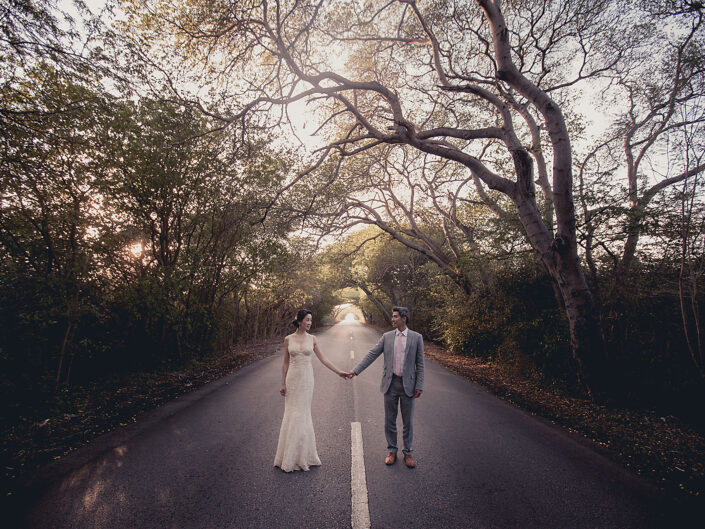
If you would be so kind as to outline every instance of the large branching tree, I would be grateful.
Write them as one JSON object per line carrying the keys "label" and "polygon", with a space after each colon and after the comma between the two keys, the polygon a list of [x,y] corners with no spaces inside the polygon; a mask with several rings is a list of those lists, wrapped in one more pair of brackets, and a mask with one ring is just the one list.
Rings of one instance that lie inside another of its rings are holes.
{"label": "large branching tree", "polygon": [[502,208],[505,204],[483,191],[481,195],[466,188],[473,187],[473,176],[455,164],[412,149],[395,146],[380,146],[359,154],[345,165],[345,171],[337,176],[345,183],[345,192],[338,195],[329,195],[321,200],[327,207],[318,209],[316,216],[327,218],[327,225],[343,231],[351,225],[364,224],[374,225],[410,249],[421,254],[433,263],[469,296],[477,285],[488,286],[491,280],[491,262],[500,260],[526,246],[525,240],[518,235],[516,218]]}
{"label": "large branching tree", "polygon": [[[583,273],[577,250],[573,186],[573,151],[566,115],[563,89],[610,66],[593,61],[593,50],[612,23],[610,2],[521,2],[507,4],[505,11],[498,1],[420,3],[402,0],[394,2],[188,2],[141,2],[133,4],[134,21],[151,33],[169,29],[168,44],[177,44],[192,64],[205,63],[211,79],[230,89],[230,97],[204,109],[233,124],[247,115],[303,100],[318,100],[317,112],[323,117],[320,133],[327,143],[320,153],[346,159],[384,145],[402,145],[460,165],[483,185],[504,195],[512,204],[528,239],[544,267],[558,285],[568,318],[574,359],[583,385],[591,394],[603,353],[596,322],[594,300]],[[483,158],[483,152],[492,146],[493,158]]]}
{"label": "large branching tree", "polygon": [[[705,10],[700,2],[680,1],[642,1],[633,3],[634,10],[641,15],[641,24],[625,27],[619,40],[612,42],[600,52],[613,59],[610,68],[602,75],[598,99],[604,107],[600,109],[614,119],[612,124],[578,161],[581,209],[584,216],[586,257],[593,277],[597,282],[596,253],[606,255],[614,268],[618,284],[625,284],[638,254],[640,240],[664,209],[653,207],[654,197],[705,171],[704,163],[686,164],[686,159],[693,159],[693,154],[685,151],[695,149],[698,159],[702,158],[704,145],[701,140],[684,145],[682,138],[685,131],[702,137],[705,129]],[[604,228],[609,224],[614,226],[610,231]]]}

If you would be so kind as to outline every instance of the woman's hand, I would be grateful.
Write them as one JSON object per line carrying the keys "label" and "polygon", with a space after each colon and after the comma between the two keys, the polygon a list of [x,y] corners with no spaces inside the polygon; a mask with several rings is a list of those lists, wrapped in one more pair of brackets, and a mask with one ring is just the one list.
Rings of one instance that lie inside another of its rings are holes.
{"label": "woman's hand", "polygon": [[280,389],[280,393],[282,396],[286,396],[286,385],[282,385]]}

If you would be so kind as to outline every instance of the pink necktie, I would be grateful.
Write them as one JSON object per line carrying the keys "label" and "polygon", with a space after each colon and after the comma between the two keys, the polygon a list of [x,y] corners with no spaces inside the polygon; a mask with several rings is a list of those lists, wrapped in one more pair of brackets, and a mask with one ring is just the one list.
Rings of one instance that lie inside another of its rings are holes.
{"label": "pink necktie", "polygon": [[401,361],[403,352],[402,349],[402,333],[397,332],[395,342],[395,364],[394,373],[401,377]]}

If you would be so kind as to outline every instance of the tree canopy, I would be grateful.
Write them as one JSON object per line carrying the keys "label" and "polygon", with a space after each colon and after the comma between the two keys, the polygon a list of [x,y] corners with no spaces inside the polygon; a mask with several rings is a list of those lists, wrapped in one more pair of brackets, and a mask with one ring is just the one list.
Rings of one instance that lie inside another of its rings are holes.
{"label": "tree canopy", "polygon": [[[460,347],[500,347],[496,322],[511,327],[516,347],[554,347],[554,364],[570,365],[587,394],[599,392],[613,354],[617,321],[638,294],[662,295],[653,285],[663,284],[678,309],[690,361],[700,373],[704,364],[699,315],[703,269],[703,6],[691,1],[426,1],[213,1],[149,0],[116,2],[113,10],[91,16],[80,1],[76,22],[50,2],[4,2],[1,117],[3,126],[1,249],[5,296],[20,282],[26,296],[4,315],[17,341],[4,346],[18,351],[29,338],[28,322],[46,321],[45,341],[31,346],[34,357],[57,385],[68,379],[76,357],[98,358],[115,348],[136,351],[133,361],[170,362],[243,340],[281,331],[286,314],[305,303],[335,306],[338,289],[359,289],[362,309],[383,319],[391,303],[406,303],[425,314],[442,305],[441,314],[418,319],[434,337]],[[477,303],[494,291],[497,303],[486,307],[496,323],[482,323]],[[518,291],[537,302],[502,311],[520,297]],[[130,339],[104,331],[117,326],[135,330]],[[479,339],[475,330],[484,326],[495,339]],[[449,316],[465,323],[454,326],[438,323]],[[550,335],[533,332],[544,324]],[[530,319],[532,309],[546,317]]]}

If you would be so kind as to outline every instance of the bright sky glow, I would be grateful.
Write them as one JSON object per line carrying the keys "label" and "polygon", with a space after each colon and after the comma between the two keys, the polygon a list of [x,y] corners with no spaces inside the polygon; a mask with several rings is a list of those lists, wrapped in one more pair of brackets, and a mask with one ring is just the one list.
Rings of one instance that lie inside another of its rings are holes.
{"label": "bright sky glow", "polygon": [[129,246],[129,250],[134,257],[138,258],[142,256],[144,249],[143,244],[140,242],[136,242]]}
{"label": "bright sky glow", "polygon": [[[325,145],[325,137],[312,135],[320,124],[322,118],[315,115],[315,102],[309,103],[303,100],[288,105],[287,112],[291,127],[287,130],[292,134],[287,137],[285,132],[282,138],[283,142],[293,145],[301,144],[310,152]],[[581,87],[582,97],[579,96],[576,108],[584,117],[585,139],[589,142],[593,141],[604,132],[610,121],[610,110],[602,105],[595,89],[586,84]],[[348,59],[343,50],[336,50],[332,62],[329,60],[331,69],[336,72],[346,74],[345,64]],[[77,20],[82,19],[73,4],[73,0],[59,0],[59,8],[72,15]],[[88,8],[95,14],[99,13],[106,5],[108,0],[83,0]],[[195,94],[199,90],[194,90]]]}

